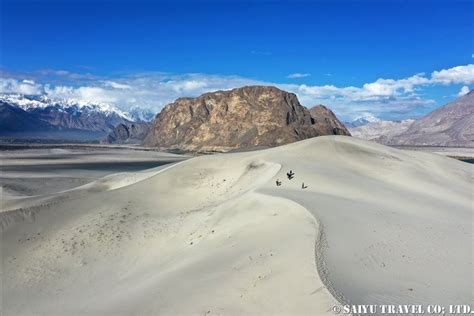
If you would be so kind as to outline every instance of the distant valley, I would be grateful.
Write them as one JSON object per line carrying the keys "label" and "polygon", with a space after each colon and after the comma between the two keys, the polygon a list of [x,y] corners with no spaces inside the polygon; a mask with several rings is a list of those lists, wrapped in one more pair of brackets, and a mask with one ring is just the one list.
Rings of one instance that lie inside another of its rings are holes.
{"label": "distant valley", "polygon": [[472,91],[465,95],[416,120],[392,121],[377,121],[360,126],[349,128],[352,135],[363,139],[375,141],[386,145],[409,146],[430,146],[453,147],[474,147],[474,92]]}

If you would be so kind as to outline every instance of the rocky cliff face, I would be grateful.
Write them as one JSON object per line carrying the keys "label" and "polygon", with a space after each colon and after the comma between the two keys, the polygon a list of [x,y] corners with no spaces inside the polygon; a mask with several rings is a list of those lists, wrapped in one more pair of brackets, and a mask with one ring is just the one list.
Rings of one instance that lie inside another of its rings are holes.
{"label": "rocky cliff face", "polygon": [[313,119],[314,126],[320,135],[345,135],[350,136],[351,134],[344,125],[338,120],[336,116],[331,110],[326,107],[322,105],[316,105],[309,110],[310,114]]}
{"label": "rocky cliff face", "polygon": [[150,130],[151,124],[149,123],[121,123],[116,126],[105,138],[102,142],[110,144],[138,144],[142,142],[145,138]]}
{"label": "rocky cliff face", "polygon": [[204,94],[196,98],[181,98],[166,106],[157,116],[150,132],[145,140],[145,144],[162,148],[195,151],[225,151],[241,148],[264,147],[276,146],[320,135],[332,134],[317,128],[308,110],[300,104],[295,94],[283,91],[275,87],[261,86],[248,86],[227,91],[220,91]]}

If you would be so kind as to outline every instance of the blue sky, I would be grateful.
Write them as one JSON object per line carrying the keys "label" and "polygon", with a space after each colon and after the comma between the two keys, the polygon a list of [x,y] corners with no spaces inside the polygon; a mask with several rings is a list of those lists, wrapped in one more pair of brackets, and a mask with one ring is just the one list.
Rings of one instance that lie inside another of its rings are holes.
{"label": "blue sky", "polygon": [[[44,94],[46,89],[52,95],[69,96],[93,98],[126,107],[134,104],[159,110],[163,105],[182,95],[191,96],[217,88],[226,89],[242,84],[274,84],[298,94],[302,103],[310,107],[314,102],[327,104],[347,120],[368,112],[382,118],[395,119],[419,116],[454,98],[464,86],[470,88],[474,81],[470,68],[453,68],[473,64],[474,25],[473,2],[456,0],[384,1],[249,1],[47,1],[1,0],[1,77],[27,84],[34,82]],[[425,80],[400,84],[388,82],[390,91],[378,85],[371,95],[359,91],[364,96],[350,97],[358,90],[344,89],[350,87],[359,89],[380,79],[403,80],[422,73]],[[457,69],[454,73],[445,73],[451,80],[432,79],[432,72]],[[3,91],[13,91],[15,82],[3,83]],[[121,88],[114,87],[110,82],[121,84]],[[328,89],[323,87],[334,87],[340,90]]]}

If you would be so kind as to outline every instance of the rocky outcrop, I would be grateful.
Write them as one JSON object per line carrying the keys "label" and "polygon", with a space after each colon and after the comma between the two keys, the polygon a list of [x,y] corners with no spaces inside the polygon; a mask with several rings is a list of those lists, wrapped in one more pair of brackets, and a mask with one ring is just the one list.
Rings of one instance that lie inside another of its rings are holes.
{"label": "rocky outcrop", "polygon": [[316,129],[320,135],[345,135],[349,136],[351,135],[345,126],[341,123],[333,112],[329,109],[323,105],[316,105],[309,110],[311,116],[313,120],[313,125]]}
{"label": "rocky outcrop", "polygon": [[330,134],[327,129],[315,128],[315,120],[311,118],[309,111],[300,104],[295,94],[286,92],[272,86],[248,86],[227,91],[220,91],[204,94],[196,98],[181,98],[166,106],[157,116],[153,126],[145,141],[146,145],[167,149],[178,149],[192,151],[228,151],[233,149],[277,146],[316,136]]}
{"label": "rocky outcrop", "polygon": [[120,123],[108,134],[102,142],[110,144],[139,144],[144,140],[148,133],[151,125],[148,123]]}

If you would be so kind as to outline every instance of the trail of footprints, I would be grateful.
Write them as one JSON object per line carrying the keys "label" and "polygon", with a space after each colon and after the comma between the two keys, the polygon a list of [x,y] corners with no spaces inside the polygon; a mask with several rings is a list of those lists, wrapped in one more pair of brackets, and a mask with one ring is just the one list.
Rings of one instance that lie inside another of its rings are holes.
{"label": "trail of footprints", "polygon": [[[155,218],[152,211],[140,208],[128,201],[119,210],[105,209],[99,209],[92,211],[85,217],[80,219],[76,225],[65,228],[61,231],[51,234],[39,232],[18,238],[18,242],[28,250],[22,253],[35,260],[24,260],[20,267],[16,257],[10,257],[7,261],[13,271],[17,270],[17,277],[21,276],[26,282],[39,282],[44,279],[51,278],[62,271],[50,271],[47,267],[58,266],[56,262],[73,258],[79,267],[87,265],[93,260],[102,260],[93,253],[98,253],[104,256],[113,255],[118,255],[126,250],[127,244],[136,243],[140,244],[147,243],[164,234],[179,234],[182,229],[184,221],[195,215],[209,217],[216,211],[215,207],[200,207],[196,209],[181,212],[169,219],[163,218]],[[208,234],[212,236],[216,233],[215,228],[206,226],[206,232],[198,228],[186,238],[189,246],[191,246],[202,240],[204,236]],[[215,185],[217,189],[223,185],[225,189],[221,194],[227,193],[233,187],[224,185],[229,183],[229,179],[218,179],[211,187]],[[252,282],[253,287],[267,275],[258,275]],[[250,265],[255,265],[254,258],[249,258]],[[209,195],[217,193],[212,191]],[[207,211],[198,215],[203,210]]]}
{"label": "trail of footprints", "polygon": [[5,257],[6,271],[11,271],[11,277],[17,280],[21,279],[24,283],[39,282],[44,279],[51,278],[61,270],[52,271],[48,268],[53,266],[67,268],[68,264],[56,264],[60,262],[66,263],[68,258],[80,263],[75,266],[85,266],[92,260],[101,260],[102,256],[98,257],[94,254],[98,253],[105,256],[112,255],[119,255],[125,251],[128,244],[149,242],[163,233],[178,233],[183,217],[173,218],[169,220],[161,218],[155,218],[146,210],[137,209],[129,202],[117,211],[104,209],[91,212],[90,216],[80,220],[78,224],[51,234],[39,232],[22,236],[17,241],[23,251],[17,256]]}

